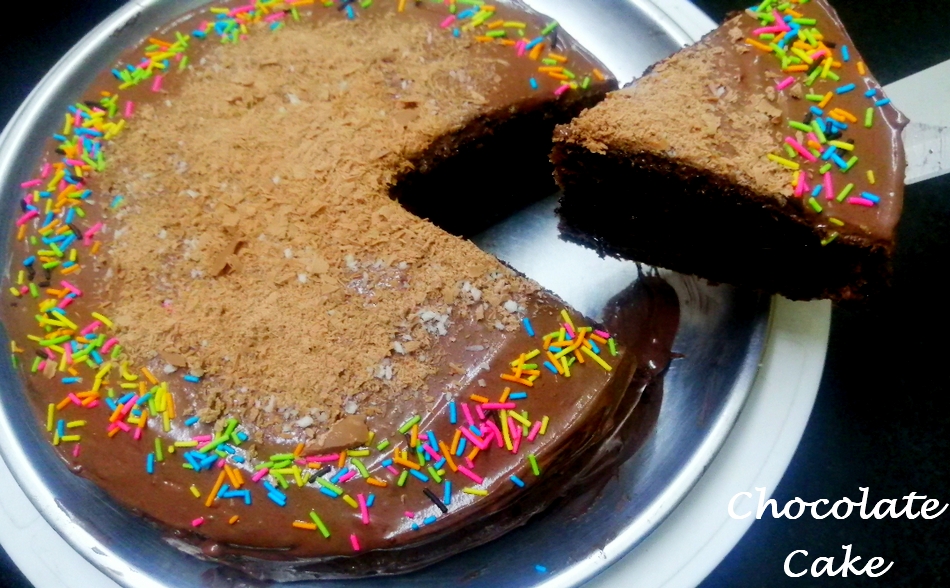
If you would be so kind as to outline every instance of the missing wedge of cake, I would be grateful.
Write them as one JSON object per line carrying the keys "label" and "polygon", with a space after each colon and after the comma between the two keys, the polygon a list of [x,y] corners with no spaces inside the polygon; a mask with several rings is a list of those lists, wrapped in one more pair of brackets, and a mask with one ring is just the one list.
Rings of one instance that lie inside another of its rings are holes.
{"label": "missing wedge of cake", "polygon": [[710,280],[779,293],[791,299],[826,298],[844,300],[864,298],[888,284],[896,227],[902,207],[905,162],[900,133],[907,120],[889,101],[863,61],[833,9],[824,0],[779,2],[766,0],[757,7],[736,15],[698,42],[649,69],[644,76],[556,131],[553,155],[556,179],[563,190],[559,211],[564,236],[602,252],[703,277]]}

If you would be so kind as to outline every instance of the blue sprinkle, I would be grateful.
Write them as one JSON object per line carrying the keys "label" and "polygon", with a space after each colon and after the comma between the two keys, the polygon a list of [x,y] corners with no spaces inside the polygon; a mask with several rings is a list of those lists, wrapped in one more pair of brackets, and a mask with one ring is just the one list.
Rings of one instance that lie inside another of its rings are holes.
{"label": "blue sprinkle", "polygon": [[810,111],[817,116],[821,116],[823,115],[823,111],[821,109],[816,106],[810,106]]}
{"label": "blue sprinkle", "polygon": [[236,449],[232,447],[228,444],[223,444],[219,446],[223,451],[229,454],[233,455],[236,453]]}
{"label": "blue sprinkle", "polygon": [[200,380],[200,378],[196,376],[192,375],[186,375],[182,378],[186,381],[192,383],[198,383]]}
{"label": "blue sprinkle", "polygon": [[865,97],[873,97],[876,93],[876,89],[872,88],[867,90],[864,94]]}
{"label": "blue sprinkle", "polygon": [[840,95],[840,94],[844,94],[854,90],[855,88],[855,83],[851,83],[844,86],[837,88],[836,93]]}
{"label": "blue sprinkle", "polygon": [[843,169],[847,167],[847,162],[845,162],[842,158],[837,155],[833,155],[831,158],[836,165]]}
{"label": "blue sprinkle", "polygon": [[892,99],[888,98],[884,98],[875,102],[875,106],[880,107],[884,106],[890,103]]}
{"label": "blue sprinkle", "polygon": [[434,515],[430,515],[423,520],[423,524],[426,525],[430,525],[434,523],[437,519]]}
{"label": "blue sprinkle", "polygon": [[445,464],[447,460],[443,457],[437,462],[432,466],[437,470],[441,469]]}
{"label": "blue sprinkle", "polygon": [[456,456],[462,456],[464,453],[465,448],[467,444],[467,439],[463,437],[461,438],[460,439],[459,444],[456,452]]}
{"label": "blue sprinkle", "polygon": [[[460,29],[458,28],[454,28],[453,31],[453,36],[458,37],[460,37]],[[417,526],[416,528],[418,528]]]}
{"label": "blue sprinkle", "polygon": [[185,421],[185,425],[190,427],[199,422],[199,420],[200,420],[198,416],[192,416]]}
{"label": "blue sprinkle", "polygon": [[119,404],[124,404],[126,403],[133,398],[134,398],[135,394],[130,392],[122,396],[118,401]]}
{"label": "blue sprinkle", "polygon": [[473,425],[470,425],[469,430],[470,431],[478,437],[482,436],[482,431]]}
{"label": "blue sprinkle", "polygon": [[509,396],[509,400],[519,400],[527,398],[527,393],[522,391],[523,392],[515,392],[510,394]]}
{"label": "blue sprinkle", "polygon": [[268,498],[279,506],[283,507],[286,506],[286,498],[285,496],[272,493],[268,493]]}
{"label": "blue sprinkle", "polygon": [[555,354],[560,352],[562,350],[560,347],[554,346],[550,346],[548,350]]}
{"label": "blue sprinkle", "polygon": [[549,369],[552,373],[556,374],[559,372],[558,371],[553,364],[549,361],[544,361],[544,366]]}
{"label": "blue sprinkle", "polygon": [[526,317],[522,319],[522,323],[527,333],[531,337],[535,337],[535,332],[531,323],[529,319]]}
{"label": "blue sprinkle", "polygon": [[25,259],[24,258],[23,264],[26,268],[27,267],[33,264],[36,260],[35,256],[31,256]]}
{"label": "blue sprinkle", "polygon": [[842,58],[844,62],[848,62],[850,60],[850,56],[849,49],[847,45],[842,45],[841,49],[842,57]]}
{"label": "blue sprinkle", "polygon": [[74,219],[75,213],[75,208],[70,208],[67,213],[66,216],[65,220],[66,224],[72,223]]}
{"label": "blue sprinkle", "polygon": [[375,494],[371,493],[370,493],[367,498],[366,500],[366,504],[368,508],[373,506],[373,505],[375,501]]}
{"label": "blue sprinkle", "polygon": [[335,484],[339,481],[339,479],[345,475],[346,475],[349,470],[349,468],[348,467],[338,471],[332,478],[331,476],[331,482]]}
{"label": "blue sprinkle", "polygon": [[238,456],[236,455],[232,458],[234,462],[239,463],[245,463],[246,459],[242,456]]}
{"label": "blue sprinkle", "polygon": [[597,345],[595,341],[588,339],[589,340],[585,340],[590,343],[591,347],[595,354],[599,354],[600,352],[599,346]]}
{"label": "blue sprinkle", "polygon": [[136,401],[135,406],[140,406],[148,402],[148,401],[153,395],[151,392],[141,397]]}
{"label": "blue sprinkle", "polygon": [[65,384],[69,384],[80,383],[82,382],[82,378],[78,377],[65,377],[63,378],[62,379],[62,383]]}
{"label": "blue sprinkle", "polygon": [[868,192],[862,192],[861,195],[862,197],[872,201],[872,202],[876,203],[880,202],[880,197]]}
{"label": "blue sprinkle", "polygon": [[535,569],[538,573],[543,574],[547,573],[547,568],[544,566],[539,564],[535,564]]}
{"label": "blue sprinkle", "polygon": [[415,523],[412,523],[411,528],[414,531],[418,531],[420,527]]}
{"label": "blue sprinkle", "polygon": [[823,186],[823,184],[820,184],[816,185],[812,192],[812,197],[816,197],[821,193]]}
{"label": "blue sprinkle", "polygon": [[525,45],[525,49],[528,50],[532,49],[532,48],[540,43],[544,40],[544,38],[539,36],[532,40],[527,44]]}
{"label": "blue sprinkle", "polygon": [[97,365],[101,365],[104,361],[100,354],[99,355],[98,351],[93,350],[90,354],[93,358],[94,361]]}
{"label": "blue sprinkle", "polygon": [[457,407],[455,401],[451,401],[449,404],[450,419],[450,423],[454,425],[457,423]]}
{"label": "blue sprinkle", "polygon": [[209,469],[218,461],[218,456],[214,455],[211,455],[206,457],[201,461],[200,465],[202,469]]}
{"label": "blue sprinkle", "polygon": [[530,77],[532,78],[529,78],[529,83],[532,89],[537,90],[539,86],[537,81],[534,77]]}
{"label": "blue sprinkle", "polygon": [[194,456],[192,452],[189,452],[184,454],[185,459],[190,463],[195,471],[200,471],[201,467],[195,456]]}
{"label": "blue sprinkle", "polygon": [[147,461],[146,468],[148,474],[154,474],[154,469],[155,457],[154,453],[149,453],[147,457]]}
{"label": "blue sprinkle", "polygon": [[57,430],[59,434],[60,438],[61,437],[65,436],[66,429],[64,420],[59,420],[58,424],[57,425]]}
{"label": "blue sprinkle", "polygon": [[444,483],[443,503],[446,505],[451,505],[451,492],[452,484],[450,480],[445,480]]}
{"label": "blue sprinkle", "polygon": [[517,486],[522,489],[525,485],[525,484],[520,478],[515,475],[511,475],[509,479]]}
{"label": "blue sprinkle", "polygon": [[438,444],[434,432],[428,430],[427,436],[429,440],[429,444],[431,448],[437,452],[438,450]]}
{"label": "blue sprinkle", "polygon": [[332,498],[337,498],[338,496],[337,494],[327,488],[320,486],[320,491],[326,495]]}
{"label": "blue sprinkle", "polygon": [[261,484],[270,492],[276,491],[276,489],[269,481],[265,480]]}
{"label": "blue sprinkle", "polygon": [[114,209],[118,207],[122,202],[123,201],[123,197],[121,195],[117,195],[112,201],[109,207]]}
{"label": "blue sprinkle", "polygon": [[347,3],[346,8],[347,15],[349,19],[355,19],[355,13],[353,9],[352,4],[348,4]]}
{"label": "blue sprinkle", "polygon": [[112,411],[116,410],[118,406],[114,400],[110,398],[106,398],[105,401],[106,403]]}
{"label": "blue sprinkle", "polygon": [[230,491],[230,487],[229,484],[223,484],[219,490],[216,496],[216,498],[221,498]]}
{"label": "blue sprinkle", "polygon": [[837,147],[833,146],[829,146],[824,152],[821,156],[821,159],[826,161],[835,156],[835,152],[837,151]]}
{"label": "blue sprinkle", "polygon": [[391,459],[386,459],[380,464],[384,467],[388,467],[392,465],[393,464],[393,460]]}
{"label": "blue sprinkle", "polygon": [[468,9],[466,10],[461,12],[456,16],[459,20],[467,18],[472,16],[478,11],[474,9]]}
{"label": "blue sprinkle", "polygon": [[423,474],[417,470],[410,469],[409,472],[410,474],[418,479],[423,482],[427,482],[429,481],[429,477],[424,474]]}
{"label": "blue sprinkle", "polygon": [[252,498],[250,490],[245,489],[243,491],[245,504],[249,506],[252,504]]}

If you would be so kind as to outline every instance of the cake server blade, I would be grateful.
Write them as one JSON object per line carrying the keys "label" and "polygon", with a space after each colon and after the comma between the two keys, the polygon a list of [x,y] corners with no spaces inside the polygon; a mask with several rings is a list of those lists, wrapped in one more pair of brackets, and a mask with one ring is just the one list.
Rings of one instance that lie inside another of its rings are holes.
{"label": "cake server blade", "polygon": [[904,183],[908,185],[939,176],[950,171],[950,128],[911,122],[905,128],[902,133],[902,138],[904,145],[907,164]]}

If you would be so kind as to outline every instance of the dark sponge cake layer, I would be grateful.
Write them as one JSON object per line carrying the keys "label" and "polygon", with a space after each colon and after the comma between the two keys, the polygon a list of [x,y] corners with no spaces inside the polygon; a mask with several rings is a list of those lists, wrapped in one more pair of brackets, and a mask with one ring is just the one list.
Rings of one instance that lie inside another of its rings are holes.
{"label": "dark sponge cake layer", "polygon": [[[781,293],[791,299],[833,298],[848,299],[864,297],[887,282],[889,275],[889,251],[884,247],[856,237],[843,237],[835,248],[823,247],[811,227],[785,214],[770,199],[733,183],[727,178],[691,166],[679,165],[660,155],[647,152],[621,152],[599,155],[574,144],[558,143],[553,155],[557,180],[566,192],[560,203],[561,231],[565,237],[606,254],[702,276],[709,280]],[[637,197],[617,197],[634,191]]]}

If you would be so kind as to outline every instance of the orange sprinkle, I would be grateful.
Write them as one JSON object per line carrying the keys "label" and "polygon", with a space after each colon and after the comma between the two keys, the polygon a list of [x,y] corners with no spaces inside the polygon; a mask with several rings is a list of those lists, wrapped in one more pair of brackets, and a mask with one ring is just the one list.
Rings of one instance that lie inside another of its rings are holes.
{"label": "orange sprinkle", "polygon": [[484,36],[478,36],[474,37],[477,42],[488,43],[490,43],[494,41],[494,37]]}
{"label": "orange sprinkle", "polygon": [[511,387],[505,387],[501,396],[499,402],[502,403],[506,402],[511,391]]}
{"label": "orange sprinkle", "polygon": [[592,73],[597,80],[600,81],[604,81],[606,78],[604,74],[599,70],[599,69],[595,68],[592,71]]}
{"label": "orange sprinkle", "polygon": [[404,12],[405,8],[406,0],[399,0],[397,10],[399,12]]}
{"label": "orange sprinkle", "polygon": [[421,466],[408,460],[398,456],[393,457],[394,464],[395,463],[414,470],[419,470]]}
{"label": "orange sprinkle", "polygon": [[563,72],[564,68],[560,66],[543,66],[538,68],[538,72],[545,73],[558,73]]}
{"label": "orange sprinkle", "polygon": [[419,428],[417,423],[412,426],[410,433],[410,444],[409,442],[410,447],[415,448],[418,444],[418,438]]}
{"label": "orange sprinkle", "polygon": [[304,443],[299,443],[293,452],[294,457],[300,457],[305,447]]}
{"label": "orange sprinkle", "polygon": [[108,432],[108,436],[111,438],[115,436],[121,429],[120,429],[117,427]]}
{"label": "orange sprinkle", "polygon": [[168,394],[166,396],[166,408],[165,412],[168,416],[170,420],[176,418],[176,414],[175,405],[172,395]]}
{"label": "orange sprinkle", "polygon": [[475,394],[470,395],[470,400],[481,403],[486,403],[490,401],[489,399],[483,396]]}
{"label": "orange sprinkle", "polygon": [[380,480],[376,478],[371,477],[366,479],[366,482],[371,485],[379,487],[387,487],[388,485],[387,481]]}
{"label": "orange sprinkle", "polygon": [[149,414],[148,409],[144,409],[141,416],[139,420],[138,426],[140,429],[144,429],[148,421]]}
{"label": "orange sprinkle", "polygon": [[342,469],[345,464],[346,456],[346,455],[345,451],[341,451],[339,455],[338,465],[338,469]]}
{"label": "orange sprinkle", "polygon": [[57,410],[63,410],[71,403],[71,399],[67,397],[61,401],[61,402],[56,405]]}
{"label": "orange sprinkle", "polygon": [[501,38],[500,40],[499,38],[499,43],[504,46],[514,46],[518,43],[510,39]]}
{"label": "orange sprinkle", "polygon": [[593,333],[592,332],[589,336],[589,337],[598,343],[605,344],[607,344],[607,340],[600,336]]}
{"label": "orange sprinkle", "polygon": [[[442,452],[442,454],[450,468],[454,473],[458,469],[452,457],[455,451],[449,451],[444,442],[440,440],[438,444]],[[460,435],[460,431],[456,430],[457,435]]]}
{"label": "orange sprinkle", "polygon": [[95,241],[92,246],[91,251],[92,254],[96,254],[101,246],[101,242],[99,241]]}
{"label": "orange sprinkle", "polygon": [[533,387],[533,383],[531,381],[520,378],[517,378],[511,375],[507,374],[501,374],[501,379],[517,383],[524,385],[528,387]]}
{"label": "orange sprinkle", "polygon": [[578,348],[574,348],[573,352],[578,362],[582,364],[586,362],[585,361],[583,357]]}
{"label": "orange sprinkle", "polygon": [[234,515],[228,520],[229,525],[232,525],[238,522],[239,521],[239,517],[238,515]]}
{"label": "orange sprinkle", "polygon": [[480,450],[478,447],[476,447],[466,456],[468,460],[470,460],[474,461],[475,457],[479,454]]}
{"label": "orange sprinkle", "polygon": [[496,29],[501,27],[505,24],[503,20],[497,20],[487,24],[487,28],[490,29]]}
{"label": "orange sprinkle", "polygon": [[866,74],[866,69],[865,65],[863,61],[859,61],[858,63],[857,61],[857,69],[860,75],[862,75],[862,76]]}
{"label": "orange sprinkle", "polygon": [[240,468],[233,467],[232,470],[234,477],[235,481],[235,485],[238,489],[245,484]]}
{"label": "orange sprinkle", "polygon": [[225,471],[223,469],[219,475],[210,493],[209,493],[205,503],[205,507],[210,507],[216,498],[217,495],[225,481],[226,475]]}
{"label": "orange sprinkle", "polygon": [[547,75],[552,78],[562,81],[566,81],[570,79],[569,77],[563,74],[557,73],[548,73]]}
{"label": "orange sprinkle", "polygon": [[545,351],[548,357],[551,362],[555,367],[560,375],[564,375],[564,371],[558,358],[557,358],[549,351]]}
{"label": "orange sprinkle", "polygon": [[826,93],[823,99],[818,103],[818,107],[820,108],[824,108],[832,98],[833,97],[833,93],[831,92],[827,92],[829,93]]}
{"label": "orange sprinkle", "polygon": [[556,61],[560,63],[566,63],[568,60],[568,58],[562,55],[553,53],[548,53],[547,57]]}
{"label": "orange sprinkle", "polygon": [[851,113],[845,110],[840,108],[836,108],[829,113],[833,115],[837,114],[841,116],[847,121],[852,123],[857,122],[857,118]]}
{"label": "orange sprinkle", "polygon": [[27,226],[28,225],[24,224],[19,227],[17,234],[17,240],[24,240],[26,236],[26,228]]}
{"label": "orange sprinkle", "polygon": [[746,44],[750,45],[766,52],[772,53],[773,49],[771,47],[753,39],[747,38],[745,40]]}
{"label": "orange sprinkle", "polygon": [[529,58],[536,61],[538,60],[545,44],[543,42],[536,45],[529,53]]}
{"label": "orange sprinkle", "polygon": [[457,450],[460,441],[461,435],[461,430],[456,429],[451,446],[451,450],[450,453],[454,454]]}
{"label": "orange sprinkle", "polygon": [[238,483],[234,475],[234,470],[227,464],[225,464],[224,469],[227,476],[231,483],[234,487],[238,487]]}
{"label": "orange sprinkle", "polygon": [[315,531],[317,528],[316,524],[312,523],[308,523],[303,521],[294,521],[291,525],[295,528],[306,530]]}
{"label": "orange sprinkle", "polygon": [[786,67],[784,71],[789,72],[804,72],[808,70],[808,65],[791,65]]}

